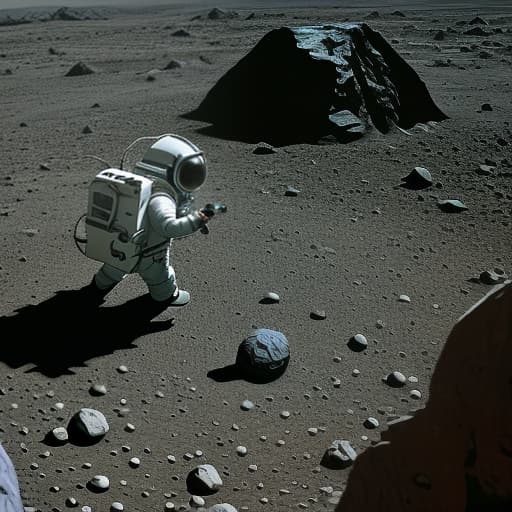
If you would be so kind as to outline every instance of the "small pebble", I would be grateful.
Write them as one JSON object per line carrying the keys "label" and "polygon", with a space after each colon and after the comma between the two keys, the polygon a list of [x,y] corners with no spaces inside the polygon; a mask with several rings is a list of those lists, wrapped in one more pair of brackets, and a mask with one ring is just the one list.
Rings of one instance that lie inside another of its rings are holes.
{"label": "small pebble", "polygon": [[367,429],[374,429],[378,427],[379,427],[379,423],[377,419],[373,417],[370,417],[365,420],[364,425]]}

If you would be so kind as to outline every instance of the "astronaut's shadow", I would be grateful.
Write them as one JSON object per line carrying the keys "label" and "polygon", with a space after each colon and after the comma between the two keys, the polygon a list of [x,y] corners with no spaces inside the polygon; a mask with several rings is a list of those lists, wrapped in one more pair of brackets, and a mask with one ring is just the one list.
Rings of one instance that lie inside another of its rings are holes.
{"label": "astronaut's shadow", "polygon": [[151,321],[165,309],[156,305],[147,294],[133,299],[121,305],[109,307],[101,307],[88,292],[88,287],[77,290],[59,291],[49,299],[37,305],[29,305],[16,310],[12,315],[0,317],[0,331],[2,335],[0,346],[0,361],[15,369],[28,364],[34,364],[27,372],[37,371],[48,377],[54,378],[66,374],[75,374],[70,368],[85,366],[87,361],[92,358],[113,353],[115,350],[136,348],[134,341],[143,335],[168,329],[173,325],[174,319],[159,321]]}

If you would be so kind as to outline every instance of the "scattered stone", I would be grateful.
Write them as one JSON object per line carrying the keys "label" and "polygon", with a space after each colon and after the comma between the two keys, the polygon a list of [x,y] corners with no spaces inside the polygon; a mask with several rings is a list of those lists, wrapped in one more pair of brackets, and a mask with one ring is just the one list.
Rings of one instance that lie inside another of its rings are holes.
{"label": "scattered stone", "polygon": [[394,16],[402,17],[406,17],[406,15],[402,12],[398,10],[395,11],[391,13]]}
{"label": "scattered stone", "polygon": [[410,303],[411,301],[410,297],[407,295],[403,294],[399,296],[399,301],[402,302],[406,303]]}
{"label": "scattered stone", "polygon": [[209,512],[238,512],[236,508],[232,505],[227,503],[223,503],[221,504],[216,504],[211,507],[208,511]]}
{"label": "scattered stone", "polygon": [[205,501],[202,497],[194,495],[193,494],[190,498],[189,503],[192,508],[197,508],[204,507],[205,503]]}
{"label": "scattered stone", "polygon": [[246,378],[259,382],[263,382],[275,379],[281,375],[286,369],[288,365],[290,357],[289,345],[286,336],[281,332],[268,329],[255,329],[248,337],[243,340],[238,349],[236,360],[236,365],[243,373]]}
{"label": "scattered stone", "polygon": [[72,508],[77,507],[78,505],[78,501],[73,497],[68,497],[65,502],[66,506]]}
{"label": "scattered stone", "polygon": [[109,430],[109,426],[105,417],[101,412],[93,409],[83,408],[72,417],[68,426],[68,430],[70,434],[76,434],[78,438],[90,443],[97,442],[103,438]]}
{"label": "scattered stone", "polygon": [[365,420],[364,425],[367,429],[374,429],[379,427],[379,423],[377,419],[373,417],[370,417]]}
{"label": "scattered stone", "polygon": [[146,73],[146,81],[155,81],[157,77],[158,74],[161,73],[161,70],[157,69],[152,69]]}
{"label": "scattered stone", "polygon": [[326,319],[326,312],[323,310],[315,310],[310,313],[310,318],[316,320],[322,320]]}
{"label": "scattered stone", "polygon": [[307,431],[310,436],[316,436],[318,433],[318,428],[314,427],[310,427],[312,428],[308,428]]}
{"label": "scattered stone", "polygon": [[285,196],[296,197],[300,192],[301,191],[292,186],[287,186],[287,188],[285,192]]}
{"label": "scattered stone", "polygon": [[108,490],[110,486],[110,484],[109,480],[106,476],[102,475],[95,475],[89,482],[89,487],[96,492],[104,492]]}
{"label": "scattered stone", "polygon": [[191,35],[188,31],[183,29],[180,29],[172,33],[172,36],[179,37],[188,37]]}
{"label": "scattered stone", "polygon": [[129,371],[127,367],[128,366],[122,365],[120,365],[117,370],[119,373],[123,373],[123,374],[128,372]]}
{"label": "scattered stone", "polygon": [[67,443],[69,439],[68,430],[64,427],[55,427],[51,432],[51,439],[52,439],[54,443],[61,445]]}
{"label": "scattered stone", "polygon": [[124,511],[124,507],[122,503],[118,502],[114,502],[111,504],[110,511],[113,512],[120,512]]}
{"label": "scattered stone", "polygon": [[95,70],[84,63],[83,62],[79,62],[72,66],[68,71],[65,76],[82,76],[95,73]]}
{"label": "scattered stone", "polygon": [[241,409],[247,411],[252,409],[255,407],[253,402],[252,402],[248,400],[244,400],[241,405]]}
{"label": "scattered stone", "polygon": [[421,399],[422,396],[420,391],[415,389],[410,391],[410,397],[413,399],[417,400]]}
{"label": "scattered stone", "polygon": [[89,393],[94,396],[101,396],[106,395],[107,391],[106,386],[102,384],[95,384],[90,388]]}
{"label": "scattered stone", "polygon": [[322,466],[332,469],[343,469],[352,465],[356,458],[357,454],[348,440],[335,440],[325,452],[321,462]]}
{"label": "scattered stone", "polygon": [[265,304],[270,304],[277,303],[281,300],[278,294],[274,292],[266,292],[264,296],[260,301],[260,303]]}
{"label": "scattered stone", "polygon": [[415,167],[407,176],[402,178],[403,186],[410,189],[417,190],[427,188],[433,184],[433,180],[430,172],[426,168],[420,167]]}
{"label": "scattered stone", "polygon": [[89,125],[87,125],[82,129],[82,133],[85,134],[91,134],[93,131]]}
{"label": "scattered stone", "polygon": [[434,36],[434,40],[439,41],[443,41],[445,38],[445,33],[443,30],[439,30]]}
{"label": "scattered stone", "polygon": [[477,173],[478,174],[484,176],[488,176],[492,175],[494,170],[495,170],[495,167],[483,164],[481,164],[476,171]]}
{"label": "scattered stone", "polygon": [[406,383],[407,379],[406,378],[401,372],[398,371],[394,371],[388,375],[385,380],[385,381],[389,386],[397,388],[399,387],[403,387]]}
{"label": "scattered stone", "polygon": [[350,339],[348,343],[348,347],[352,350],[356,352],[360,352],[366,349],[368,345],[368,343],[366,337],[362,334],[359,334],[359,333],[350,338]]}
{"label": "scattered stone", "polygon": [[50,169],[51,168],[47,165],[49,164],[44,163],[40,163],[39,168],[40,170],[49,171]]}
{"label": "scattered stone", "polygon": [[440,209],[444,212],[449,213],[458,213],[468,209],[462,201],[458,200],[454,200],[450,199],[448,200],[439,200],[437,204]]}
{"label": "scattered stone", "polygon": [[491,270],[487,270],[480,273],[479,279],[481,283],[489,285],[494,285],[502,283],[506,280],[507,276],[504,274],[498,273]]}
{"label": "scattered stone", "polygon": [[132,468],[137,468],[140,466],[141,462],[139,458],[135,457],[134,457],[130,459],[129,464]]}
{"label": "scattered stone", "polygon": [[188,482],[193,490],[198,492],[191,493],[201,495],[204,493],[208,494],[219,490],[222,486],[223,482],[219,474],[214,466],[209,464],[205,464],[197,467],[189,473]]}
{"label": "scattered stone", "polygon": [[236,449],[237,454],[242,457],[246,456],[248,452],[247,448],[244,446],[238,446]]}
{"label": "scattered stone", "polygon": [[163,69],[164,70],[168,70],[179,69],[183,67],[183,63],[177,60],[172,59]]}
{"label": "scattered stone", "polygon": [[484,103],[483,105],[482,103],[481,110],[484,111],[493,111],[493,110],[492,106],[488,103]]}
{"label": "scattered stone", "polygon": [[290,412],[285,410],[280,412],[280,417],[284,419],[288,419],[290,416]]}
{"label": "scattered stone", "polygon": [[232,18],[233,18],[239,15],[237,13],[233,11],[224,11],[216,7],[215,7],[207,15],[208,19],[213,20]]}

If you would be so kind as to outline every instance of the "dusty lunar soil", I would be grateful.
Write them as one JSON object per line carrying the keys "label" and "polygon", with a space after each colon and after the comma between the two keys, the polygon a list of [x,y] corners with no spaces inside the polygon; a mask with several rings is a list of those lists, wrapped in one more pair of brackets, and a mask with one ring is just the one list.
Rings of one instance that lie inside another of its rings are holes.
{"label": "dusty lunar soil", "polygon": [[[225,483],[219,493],[205,497],[207,506],[227,501],[241,510],[332,509],[350,471],[321,468],[321,457],[334,439],[348,439],[359,454],[378,439],[388,420],[422,407],[428,398],[428,385],[447,334],[459,316],[490,289],[488,285],[469,281],[485,270],[512,271],[511,203],[512,199],[512,103],[512,8],[505,2],[442,5],[425,11],[416,4],[399,3],[396,8],[360,7],[235,7],[238,17],[210,21],[206,16],[212,6],[111,13],[108,20],[54,21],[0,27],[1,184],[0,313],[0,439],[17,468],[24,504],[41,511],[66,510],[68,497],[105,512],[117,500],[129,511],[160,511],[171,501],[177,508],[188,503],[187,474],[200,463],[214,464]],[[334,21],[364,21],[383,34],[425,81],[435,102],[451,118],[436,125],[382,134],[376,131],[349,145],[287,145],[268,155],[253,154],[253,144],[218,139],[197,131],[207,125],[179,117],[197,107],[210,88],[271,29]],[[210,174],[199,203],[218,199],[228,204],[228,213],[212,220],[210,236],[197,235],[173,244],[173,260],[180,286],[192,292],[192,303],[184,309],[167,311],[154,318],[144,309],[146,288],[135,274],[120,284],[99,309],[89,305],[80,291],[100,265],[78,253],[72,238],[73,226],[86,207],[87,184],[102,166],[84,155],[94,154],[117,166],[123,149],[136,137],[170,132],[188,137],[207,153]],[[234,362],[238,345],[254,325],[283,331],[290,342],[291,362],[281,379],[261,386],[237,379],[210,379],[208,373]],[[97,409],[106,416],[111,431],[94,446],[47,446],[43,439],[52,428],[65,425],[82,406]],[[415,165],[428,168],[435,183],[427,190],[413,191],[398,186]],[[401,388],[388,387],[381,379],[394,370],[418,379]],[[85,485],[97,474],[109,476],[110,490],[94,495]],[[436,204],[442,199],[460,199],[469,209],[461,213],[444,213]],[[355,353],[346,345],[355,333],[365,334],[369,348]],[[64,76],[79,60],[95,69],[95,74],[73,77]],[[259,304],[267,291],[279,293],[279,304]],[[93,384],[104,384],[107,394],[93,397],[89,391]],[[380,427],[370,430],[363,425],[369,416],[377,419]],[[288,185],[301,191],[295,198],[284,195]],[[174,58],[182,67],[159,72]],[[239,407],[246,398],[256,405],[247,412]],[[476,14],[490,25],[469,25]],[[478,26],[489,35],[463,34]],[[310,317],[315,310],[326,311],[322,321]],[[133,456],[142,460],[138,469],[128,465]],[[247,456],[238,456],[237,446],[246,446]],[[421,399],[412,399],[411,390],[421,391]],[[410,296],[410,303],[398,301],[401,294]],[[442,40],[433,39],[440,29],[445,32]],[[189,36],[171,35],[182,28]]]}

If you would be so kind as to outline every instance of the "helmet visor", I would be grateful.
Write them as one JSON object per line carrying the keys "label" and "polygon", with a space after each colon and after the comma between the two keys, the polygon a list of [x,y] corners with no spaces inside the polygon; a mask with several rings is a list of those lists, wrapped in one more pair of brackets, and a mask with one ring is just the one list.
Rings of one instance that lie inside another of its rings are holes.
{"label": "helmet visor", "polygon": [[203,185],[206,180],[207,173],[205,161],[202,156],[193,156],[195,157],[185,159],[179,166],[176,172],[176,183],[184,192],[193,192],[199,189]]}

